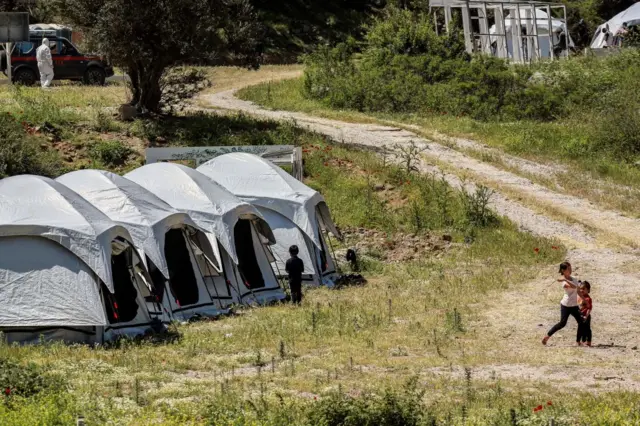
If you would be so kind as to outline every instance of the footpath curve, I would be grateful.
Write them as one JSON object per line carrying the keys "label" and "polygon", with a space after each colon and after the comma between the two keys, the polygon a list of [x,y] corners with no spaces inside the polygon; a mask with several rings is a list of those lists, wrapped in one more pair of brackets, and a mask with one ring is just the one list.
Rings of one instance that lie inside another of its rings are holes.
{"label": "footpath curve", "polygon": [[[480,316],[473,328],[489,336],[503,336],[486,344],[498,345],[511,360],[500,366],[476,367],[476,374],[483,375],[497,369],[502,378],[513,380],[523,379],[546,380],[559,384],[580,387],[587,381],[600,390],[623,388],[640,391],[640,378],[636,373],[640,368],[640,355],[636,350],[640,344],[640,258],[634,247],[640,240],[640,220],[625,217],[617,212],[602,209],[583,199],[555,192],[522,177],[471,157],[451,147],[423,138],[408,130],[393,126],[351,123],[315,117],[303,113],[267,110],[251,102],[236,98],[236,89],[200,95],[200,104],[222,113],[236,112],[266,119],[294,122],[296,126],[327,136],[336,142],[392,153],[397,150],[397,145],[414,143],[424,148],[419,168],[421,172],[441,173],[452,186],[466,185],[470,190],[477,184],[486,185],[495,191],[491,207],[498,213],[507,217],[524,230],[561,241],[570,249],[568,259],[578,266],[577,276],[595,283],[594,300],[597,305],[597,319],[593,330],[604,350],[583,353],[583,361],[593,367],[590,372],[593,376],[587,379],[580,371],[567,368],[566,351],[573,341],[569,327],[553,338],[551,347],[544,347],[538,342],[549,325],[557,321],[557,300],[559,289],[552,283],[557,271],[547,267],[528,282],[498,295]],[[513,300],[539,300],[540,304],[514,304]]]}

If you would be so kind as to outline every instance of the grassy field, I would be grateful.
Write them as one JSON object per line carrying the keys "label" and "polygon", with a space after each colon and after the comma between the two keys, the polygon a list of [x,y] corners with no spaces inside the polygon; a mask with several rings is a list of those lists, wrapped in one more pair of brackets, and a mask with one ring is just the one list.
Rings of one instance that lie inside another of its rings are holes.
{"label": "grassy field", "polygon": [[268,82],[239,90],[239,98],[253,101],[268,108],[304,112],[317,116],[346,121],[368,123],[373,122],[403,126],[427,138],[447,142],[443,136],[471,139],[497,149],[496,155],[465,149],[467,154],[501,167],[509,169],[500,159],[501,152],[546,164],[558,165],[559,172],[544,175],[528,174],[524,171],[511,169],[542,185],[588,199],[597,204],[620,211],[632,216],[638,216],[637,204],[640,200],[640,169],[632,163],[601,155],[587,155],[582,152],[592,131],[584,120],[564,120],[548,123],[528,121],[508,122],[484,122],[465,117],[457,117],[446,115],[363,113],[347,110],[335,110],[325,106],[321,102],[306,98],[303,94],[303,78]]}
{"label": "grassy field", "polygon": [[[477,209],[476,197],[445,185],[438,176],[418,176],[384,163],[371,153],[335,146],[321,136],[302,131],[292,126],[238,116],[219,117],[192,111],[170,118],[119,123],[106,113],[127,98],[123,87],[91,88],[64,85],[42,95],[37,89],[0,89],[1,107],[25,125],[44,150],[72,156],[72,161],[64,160],[66,169],[94,166],[121,172],[142,162],[141,150],[150,145],[264,144],[291,143],[302,146],[306,163],[306,183],[322,192],[347,238],[344,243],[334,242],[339,254],[347,247],[357,247],[367,285],[336,290],[309,289],[301,307],[282,305],[238,311],[234,316],[175,326],[169,340],[129,342],[98,348],[52,344],[25,347],[0,345],[0,420],[1,425],[67,425],[83,414],[88,424],[147,425],[155,424],[180,425],[547,425],[552,417],[558,425],[591,424],[638,424],[640,416],[637,394],[621,391],[565,388],[533,378],[517,380],[502,379],[497,367],[503,364],[553,366],[581,357],[579,350],[566,347],[541,358],[538,352],[524,354],[502,350],[502,337],[483,325],[486,306],[517,283],[527,282],[549,272],[567,253],[559,243],[520,232],[508,221]],[[114,139],[131,149],[123,164],[111,161],[111,154],[94,154],[90,146]],[[29,130],[49,123],[61,132],[54,142],[47,133]],[[213,71],[234,80],[236,70]]]}

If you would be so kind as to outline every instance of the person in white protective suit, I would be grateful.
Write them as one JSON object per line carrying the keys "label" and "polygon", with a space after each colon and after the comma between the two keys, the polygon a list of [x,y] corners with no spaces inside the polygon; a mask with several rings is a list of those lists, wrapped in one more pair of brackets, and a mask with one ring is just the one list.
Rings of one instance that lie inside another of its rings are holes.
{"label": "person in white protective suit", "polygon": [[41,83],[42,88],[48,88],[50,85],[54,77],[54,71],[52,57],[48,39],[44,38],[42,41],[42,45],[37,49],[36,54],[37,62],[40,75]]}

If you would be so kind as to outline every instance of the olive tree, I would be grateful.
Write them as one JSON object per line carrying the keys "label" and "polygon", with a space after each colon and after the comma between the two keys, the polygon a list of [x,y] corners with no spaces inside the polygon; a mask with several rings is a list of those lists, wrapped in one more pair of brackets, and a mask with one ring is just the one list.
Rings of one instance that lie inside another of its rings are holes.
{"label": "olive tree", "polygon": [[262,29],[255,16],[251,5],[245,0],[58,0],[60,14],[82,29],[91,46],[115,65],[123,68],[129,76],[132,93],[132,103],[141,111],[157,112],[160,107],[162,93],[161,78],[170,67],[186,63],[205,63],[215,58],[226,57],[250,67],[257,67],[259,55],[259,42]]}

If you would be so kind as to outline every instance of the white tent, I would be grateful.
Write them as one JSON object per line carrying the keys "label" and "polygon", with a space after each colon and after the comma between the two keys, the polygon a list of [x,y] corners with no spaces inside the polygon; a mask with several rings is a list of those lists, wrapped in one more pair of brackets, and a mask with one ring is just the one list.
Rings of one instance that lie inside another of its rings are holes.
{"label": "white tent", "polygon": [[0,326],[9,341],[38,341],[41,334],[47,339],[60,339],[68,341],[99,342],[120,335],[134,335],[143,333],[155,323],[147,310],[144,298],[150,294],[141,277],[147,275],[141,260],[128,242],[131,238],[126,229],[116,224],[80,196],[63,185],[47,178],[25,175],[0,180]]}
{"label": "white tent", "polygon": [[611,47],[612,43],[615,44],[614,40],[619,31],[623,28],[623,24],[626,23],[628,27],[631,27],[640,24],[640,3],[635,3],[631,7],[615,16],[597,29],[591,44],[591,49],[598,49],[606,47]]}
{"label": "white tent", "polygon": [[[340,235],[333,222],[328,207],[321,194],[299,181],[276,165],[256,155],[243,153],[231,153],[214,158],[197,169],[223,186],[238,197],[259,207],[263,213],[272,211],[264,217],[273,229],[277,242],[273,250],[276,257],[277,269],[284,273],[284,263],[288,257],[288,248],[292,245],[298,245],[305,267],[305,275],[312,274],[316,283],[324,282],[330,285],[336,274],[335,262],[331,257],[322,230],[328,231],[340,239]],[[291,221],[296,228],[286,222]],[[309,261],[305,263],[305,256]]]}
{"label": "white tent", "polygon": [[189,215],[198,226],[207,231],[207,235],[214,249],[220,247],[215,256],[225,271],[233,271],[236,284],[237,297],[245,303],[252,300],[261,304],[284,299],[285,296],[270,265],[272,257],[267,245],[276,242],[273,233],[256,208],[238,198],[202,174],[188,167],[171,163],[154,163],[139,168],[124,176],[144,187],[176,209]]}
{"label": "white tent", "polygon": [[[549,41],[549,30],[551,21],[553,47],[559,45],[565,53],[564,42],[559,36],[564,32],[570,49],[576,46],[567,31],[566,26],[563,20],[554,18],[549,19],[547,12],[535,7],[536,21],[535,29],[531,19],[525,20],[525,11],[520,12],[522,22],[521,26],[528,36],[533,36],[537,31],[540,54],[541,58],[551,58],[551,47]],[[513,38],[518,36],[514,35],[517,25],[515,15],[508,13],[504,19],[504,34],[506,34],[506,47],[508,58],[514,58]],[[529,59],[534,55],[535,46],[533,37],[523,37],[523,55]],[[494,23],[489,30],[491,37],[491,42],[496,44],[498,51],[500,46],[504,46],[504,37],[501,37],[497,34],[502,34],[502,30],[498,31],[497,27]],[[527,12],[532,15],[530,8]],[[528,44],[526,40],[532,40]],[[530,50],[531,54],[526,53]]]}
{"label": "white tent", "polygon": [[[157,313],[163,315],[165,322],[171,317],[185,320],[195,315],[215,316],[225,312],[234,299],[219,264],[208,264],[215,259],[215,254],[203,232],[187,214],[178,211],[152,193],[132,181],[110,172],[95,170],[81,170],[64,175],[56,179],[82,196],[114,221],[129,230],[138,251],[148,257],[149,269],[157,291],[155,295],[159,304],[154,300],[149,301]],[[167,240],[172,241],[170,245],[166,244]]]}

